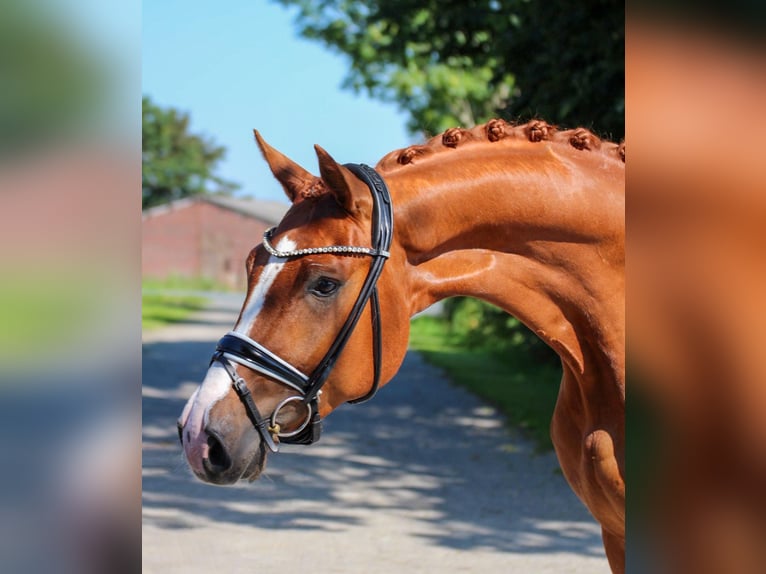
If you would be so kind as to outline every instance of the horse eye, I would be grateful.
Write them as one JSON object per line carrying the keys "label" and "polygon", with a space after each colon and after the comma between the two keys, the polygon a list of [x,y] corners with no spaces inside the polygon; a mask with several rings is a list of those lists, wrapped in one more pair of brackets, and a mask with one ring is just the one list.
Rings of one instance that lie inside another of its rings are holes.
{"label": "horse eye", "polygon": [[314,283],[310,289],[312,293],[320,297],[327,297],[333,295],[337,290],[339,286],[339,282],[335,280],[325,277],[321,277]]}

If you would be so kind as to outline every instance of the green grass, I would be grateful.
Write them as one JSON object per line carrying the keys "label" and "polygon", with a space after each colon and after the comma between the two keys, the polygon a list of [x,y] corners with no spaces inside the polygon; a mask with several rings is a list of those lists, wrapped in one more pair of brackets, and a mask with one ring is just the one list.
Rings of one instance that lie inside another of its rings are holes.
{"label": "green grass", "polygon": [[459,337],[450,334],[447,322],[439,318],[425,316],[413,320],[411,328],[410,347],[422,353],[428,362],[445,370],[454,383],[466,388],[496,407],[505,415],[512,426],[520,427],[536,444],[539,452],[552,449],[549,433],[550,422],[558,391],[561,375],[561,369],[548,364],[536,364],[523,354],[512,349],[501,353],[478,348],[469,348],[460,341]]}
{"label": "green grass", "polygon": [[142,278],[142,330],[155,329],[172,323],[186,320],[193,312],[203,308],[206,303],[205,297],[197,294],[184,294],[183,291],[230,291],[230,289],[217,283],[212,279],[177,276],[172,276],[164,279]]}
{"label": "green grass", "polygon": [[185,320],[191,313],[204,307],[206,302],[205,297],[180,295],[152,294],[142,294],[142,330],[155,329],[168,324]]}

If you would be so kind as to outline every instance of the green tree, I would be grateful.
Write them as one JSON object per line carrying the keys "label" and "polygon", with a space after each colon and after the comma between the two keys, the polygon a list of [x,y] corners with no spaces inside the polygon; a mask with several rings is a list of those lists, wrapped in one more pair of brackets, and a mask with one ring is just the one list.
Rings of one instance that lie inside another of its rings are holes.
{"label": "green tree", "polygon": [[539,117],[563,127],[585,126],[610,139],[624,138],[624,3],[604,0],[460,0],[278,0],[283,6],[298,6],[296,22],[300,33],[350,57],[351,67],[344,85],[383,100],[396,102],[410,113],[409,130],[433,135],[455,125],[471,126],[497,116],[512,120]]}
{"label": "green tree", "polygon": [[558,365],[560,361],[556,353],[517,319],[499,308],[488,303],[467,297],[453,297],[444,301],[444,316],[448,323],[451,335],[468,349],[482,349],[503,354],[508,351],[517,350],[516,356],[522,356],[532,364],[545,364]]}
{"label": "green tree", "polygon": [[142,208],[146,208],[180,198],[205,193],[227,193],[237,188],[236,184],[228,182],[214,174],[215,167],[225,154],[225,149],[200,136],[189,133],[189,115],[172,108],[164,109],[156,105],[147,97],[142,98]]}

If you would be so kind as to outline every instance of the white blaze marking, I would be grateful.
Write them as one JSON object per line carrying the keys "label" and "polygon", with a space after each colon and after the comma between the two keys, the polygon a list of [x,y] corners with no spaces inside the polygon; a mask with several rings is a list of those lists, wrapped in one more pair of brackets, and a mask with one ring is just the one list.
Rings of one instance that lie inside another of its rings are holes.
{"label": "white blaze marking", "polygon": [[[218,363],[214,363],[208,370],[205,379],[186,404],[180,419],[185,431],[189,430],[189,443],[184,442],[188,450],[199,449],[206,439],[203,431],[208,421],[208,414],[213,405],[225,397],[231,389],[231,379],[222,366]],[[251,292],[246,303],[241,319],[233,329],[237,332],[248,335],[264,305],[267,293],[283,267],[284,260],[271,256],[263,270],[256,285]],[[290,251],[295,249],[296,243],[285,237],[277,244],[277,249],[281,251]]]}
{"label": "white blaze marking", "polygon": [[195,390],[193,394],[188,400],[185,406],[179,419],[179,423],[180,423],[182,427],[186,425],[191,409],[199,393],[200,387],[198,386]]}
{"label": "white blaze marking", "polygon": [[222,366],[215,362],[208,370],[205,379],[189,400],[182,416],[189,417],[182,421],[184,431],[183,444],[189,462],[198,473],[203,472],[201,459],[207,457],[207,435],[204,431],[207,424],[210,409],[216,402],[224,397],[231,387],[231,380]]}
{"label": "white blaze marking", "polygon": [[224,397],[231,387],[231,380],[223,367],[219,363],[215,363],[209,368],[204,380],[198,390],[190,413],[188,423],[193,428],[202,430],[207,422],[207,415],[209,410],[216,402]]}
{"label": "white blaze marking", "polygon": [[[284,260],[271,255],[263,270],[256,285],[251,292],[247,301],[240,320],[235,327],[234,331],[248,336],[256,320],[264,305],[268,292],[284,265]],[[291,251],[296,249],[296,243],[287,237],[283,237],[275,248],[279,251]]]}

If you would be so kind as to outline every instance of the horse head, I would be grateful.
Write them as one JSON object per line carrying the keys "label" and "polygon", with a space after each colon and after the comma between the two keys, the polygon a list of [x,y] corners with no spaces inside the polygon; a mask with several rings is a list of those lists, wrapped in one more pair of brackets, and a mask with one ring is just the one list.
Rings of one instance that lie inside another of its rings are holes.
{"label": "horse head", "polygon": [[179,433],[188,463],[200,480],[225,485],[244,478],[255,480],[263,470],[268,450],[276,451],[280,442],[310,443],[317,439],[319,421],[343,403],[368,398],[377,387],[393,377],[405,354],[409,330],[410,307],[405,283],[395,269],[406,264],[404,250],[391,243],[393,220],[385,186],[375,172],[366,166],[342,165],[316,145],[320,176],[316,177],[270,146],[255,132],[261,152],[292,204],[284,219],[253,248],[247,259],[248,293],[233,330],[221,339],[204,380],[187,403],[179,420]]}

